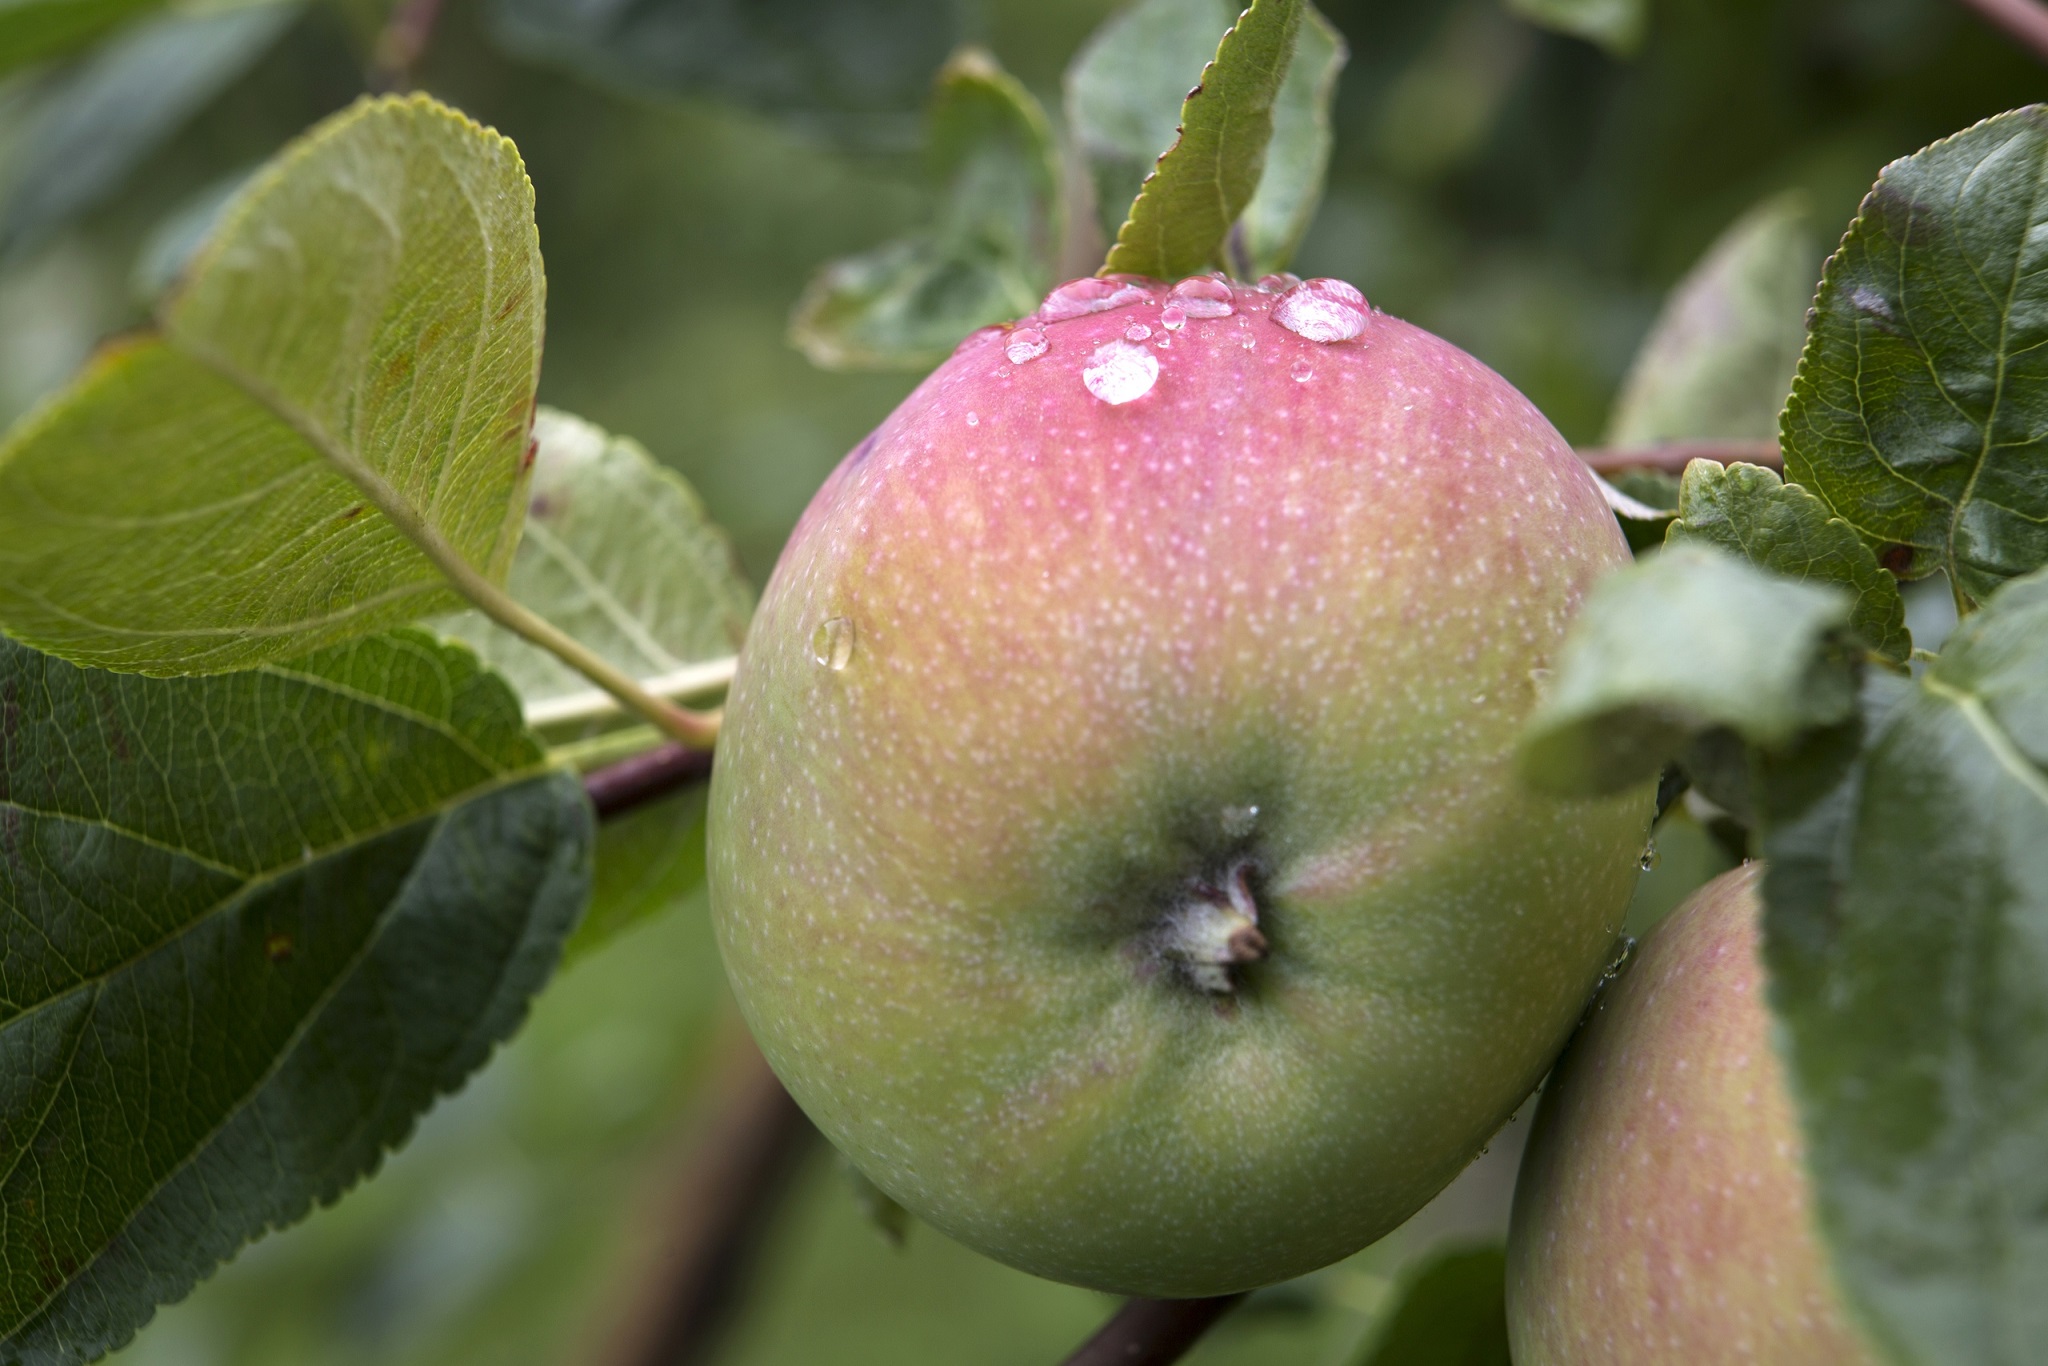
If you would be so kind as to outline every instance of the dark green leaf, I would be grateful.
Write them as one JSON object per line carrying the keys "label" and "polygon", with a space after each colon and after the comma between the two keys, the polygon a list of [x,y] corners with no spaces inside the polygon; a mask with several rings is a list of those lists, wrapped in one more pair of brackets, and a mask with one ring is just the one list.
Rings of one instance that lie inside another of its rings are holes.
{"label": "dark green leaf", "polygon": [[1851,624],[1866,645],[1896,663],[1903,663],[1913,648],[1897,583],[1846,522],[1832,516],[1820,500],[1797,484],[1785,484],[1774,471],[1741,463],[1725,467],[1698,459],[1689,465],[1680,488],[1679,520],[1668,531],[1669,544],[1704,543],[1738,554],[1764,569],[1796,579],[1837,585],[1855,595]]}
{"label": "dark green leaf", "polygon": [[1511,1366],[1505,1303],[1505,1255],[1498,1246],[1441,1253],[1412,1276],[1387,1322],[1356,1366]]}
{"label": "dark green leaf", "polygon": [[300,12],[299,0],[277,0],[197,14],[164,16],[123,33],[40,96],[7,168],[5,196],[0,199],[0,251],[20,251],[116,191],[131,172],[275,43]]}
{"label": "dark green leaf", "polygon": [[1855,710],[1858,654],[1844,640],[1852,602],[1840,589],[1768,575],[1733,556],[1698,545],[1674,546],[1604,579],[1591,591],[1557,659],[1555,681],[1522,735],[1517,763],[1525,780],[1542,789],[1570,795],[1596,795],[1652,779],[1699,737],[1715,730],[1732,731],[1751,744],[1769,750],[1790,744],[1811,729],[1838,723]]}
{"label": "dark green leaf", "polygon": [[1640,48],[1648,27],[1648,0],[1509,0],[1509,7],[1518,15],[1549,28],[1589,40],[1620,56],[1630,55]]}
{"label": "dark green leaf", "polygon": [[152,673],[208,672],[272,661],[458,605],[435,556],[485,583],[503,580],[517,544],[526,505],[528,430],[539,362],[544,289],[527,180],[512,144],[426,98],[366,101],[324,123],[256,179],[165,307],[162,333],[114,348],[0,446],[0,624],[20,639],[80,663]]}
{"label": "dark green leaf", "polygon": [[87,671],[0,641],[0,907],[6,911],[0,1041],[8,1082],[1,1095],[0,1355],[37,1366],[86,1360],[124,1342],[156,1305],[179,1297],[245,1241],[341,1194],[407,1135],[420,1112],[470,1074],[515,1026],[554,963],[588,889],[591,813],[574,777],[548,768],[509,691],[462,650],[408,631],[221,678],[160,680]]}
{"label": "dark green leaf", "polygon": [[488,12],[493,33],[509,49],[532,60],[576,68],[606,83],[655,94],[707,94],[721,96],[864,141],[907,137],[912,118],[942,60],[964,36],[962,0],[657,0],[595,4],[582,0],[494,0]]}
{"label": "dark green leaf", "polygon": [[1889,565],[1911,554],[1902,571],[1914,579],[1942,569],[1965,600],[1980,601],[2005,580],[2048,564],[2048,108],[2034,106],[1994,118],[1887,166],[1823,276],[1815,317],[1782,428],[1788,477],[1810,489],[1877,549]]}
{"label": "dark green leaf", "polygon": [[1872,714],[1867,747],[1858,749],[1856,727],[1818,738],[1804,754],[1766,766],[1766,954],[1801,1107],[1822,1216],[1846,1290],[1901,1359],[1947,1366],[2020,1366],[2037,1360],[2048,1329],[2048,1145],[2048,574],[2001,588],[1916,683],[1893,681],[1889,709]]}
{"label": "dark green leaf", "polygon": [[1287,269],[1320,204],[1333,138],[1330,115],[1348,51],[1340,33],[1313,5],[1304,3],[1296,45],[1273,111],[1273,130],[1258,188],[1230,238],[1229,253],[1232,271],[1247,280]]}
{"label": "dark green leaf", "polygon": [[1674,289],[1636,357],[1610,419],[1607,444],[1626,447],[1693,438],[1768,439],[1777,437],[1779,419],[1805,340],[1804,315],[1811,300],[1819,257],[1802,196],[1788,195],[1765,201],[1736,221]]}
{"label": "dark green leaf", "polygon": [[828,368],[926,368],[937,363],[975,328],[1028,315],[1051,283],[1053,239],[1059,217],[1057,160],[1049,125],[1035,98],[982,51],[970,48],[955,54],[941,71],[930,114],[933,175],[947,190],[938,222],[927,232],[827,266],[808,289],[792,320],[792,339],[815,363]]}
{"label": "dark green leaf", "polygon": [[[528,519],[505,586],[516,600],[623,671],[663,692],[689,696],[688,678],[705,673],[699,666],[735,654],[752,613],[753,593],[739,573],[728,539],[711,521],[695,491],[638,445],[566,413],[542,408],[534,421],[535,454]],[[588,734],[594,723],[617,720],[616,703],[568,666],[472,610],[436,620],[434,627],[466,641],[517,689],[532,722],[559,736]]]}
{"label": "dark green leaf", "polygon": [[1303,0],[1254,0],[1223,38],[1180,110],[1179,135],[1144,182],[1110,250],[1103,271],[1172,279],[1198,271],[1220,260],[1225,238],[1258,189],[1274,127],[1274,109],[1292,57],[1304,7]]}
{"label": "dark green leaf", "polygon": [[125,23],[165,4],[167,0],[7,0],[0,4],[0,75],[30,64],[62,56],[86,46]]}

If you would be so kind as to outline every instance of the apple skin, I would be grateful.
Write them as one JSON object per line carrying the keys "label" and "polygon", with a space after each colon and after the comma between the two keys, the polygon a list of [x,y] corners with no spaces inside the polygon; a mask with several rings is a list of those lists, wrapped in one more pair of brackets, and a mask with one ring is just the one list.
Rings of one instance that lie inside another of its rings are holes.
{"label": "apple skin", "polygon": [[1507,1253],[1510,1336],[1516,1366],[1881,1366],[1846,1312],[1817,1232],[1794,1108],[1772,1040],[1758,950],[1760,864],[1748,864],[1705,885],[1644,940],[1628,970],[1606,989],[1546,1088],[1518,1181]]}
{"label": "apple skin", "polygon": [[[1053,1279],[1134,1295],[1207,1296],[1279,1281],[1343,1257],[1400,1224],[1459,1172],[1543,1076],[1609,959],[1648,830],[1649,793],[1567,804],[1521,791],[1510,752],[1585,589],[1628,553],[1592,478],[1547,421],[1501,378],[1443,340],[1376,312],[1356,339],[1318,345],[1272,319],[1275,291],[1234,286],[1231,316],[1173,319],[1164,285],[1132,281],[1128,301],[1092,314],[986,330],[966,340],[829,478],[799,523],[764,593],[729,698],[710,798],[710,900],[730,981],[765,1056],[818,1127],[884,1191],[943,1232],[1001,1261]],[[1213,993],[1160,949],[1162,926],[1198,885],[1214,891],[1235,869],[1256,901],[1267,953]],[[1120,404],[1096,396],[1102,355],[1156,359],[1157,381]]]}

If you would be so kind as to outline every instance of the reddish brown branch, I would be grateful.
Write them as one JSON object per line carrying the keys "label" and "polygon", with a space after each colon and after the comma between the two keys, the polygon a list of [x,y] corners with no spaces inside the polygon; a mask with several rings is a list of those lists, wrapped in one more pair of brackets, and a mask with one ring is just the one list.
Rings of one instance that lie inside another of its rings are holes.
{"label": "reddish brown branch", "polygon": [[1692,459],[1704,459],[1723,464],[1742,462],[1783,471],[1782,453],[1776,441],[1745,441],[1705,440],[1671,442],[1636,448],[1581,448],[1577,454],[1596,472],[1605,475],[1636,469],[1650,469],[1678,475]]}
{"label": "reddish brown branch", "polygon": [[692,1145],[671,1190],[656,1204],[652,1224],[657,1239],[612,1321],[618,1328],[593,1359],[594,1366],[685,1366],[703,1359],[728,1319],[764,1230],[815,1131],[744,1034],[714,1093],[711,1122]]}
{"label": "reddish brown branch", "polygon": [[714,751],[693,749],[670,743],[585,774],[583,783],[600,820],[615,818],[710,776]]}
{"label": "reddish brown branch", "polygon": [[2044,61],[2048,61],[2048,7],[2035,0],[1960,0],[1992,24],[2000,28]]}
{"label": "reddish brown branch", "polygon": [[1127,1301],[1101,1329],[1068,1358],[1064,1366],[1167,1366],[1178,1361],[1216,1322],[1246,1297],[1239,1294],[1205,1299],[1171,1300],[1136,1298]]}
{"label": "reddish brown branch", "polygon": [[375,90],[400,93],[413,87],[413,72],[429,46],[444,0],[397,0],[375,43],[371,59],[370,84]]}

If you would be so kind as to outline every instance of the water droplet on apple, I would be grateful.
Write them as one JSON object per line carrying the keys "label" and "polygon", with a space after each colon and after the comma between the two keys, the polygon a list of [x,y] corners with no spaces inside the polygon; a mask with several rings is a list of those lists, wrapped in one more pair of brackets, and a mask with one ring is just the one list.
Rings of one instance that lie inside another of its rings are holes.
{"label": "water droplet on apple", "polygon": [[1646,872],[1656,867],[1660,861],[1660,856],[1653,839],[1645,848],[1639,859],[1639,868]]}
{"label": "water droplet on apple", "polygon": [[1170,332],[1179,330],[1184,326],[1189,315],[1184,307],[1178,304],[1169,304],[1161,310],[1161,326]]}
{"label": "water droplet on apple", "polygon": [[1299,383],[1304,383],[1312,379],[1314,375],[1314,368],[1306,359],[1295,361],[1290,370],[1291,379]]}
{"label": "water droplet on apple", "polygon": [[1365,298],[1356,288],[1340,280],[1322,278],[1299,284],[1288,290],[1274,306],[1271,313],[1273,321],[1310,341],[1324,344],[1354,339],[1364,330],[1367,319]]}
{"label": "water droplet on apple", "polygon": [[1134,342],[1142,342],[1152,337],[1152,329],[1147,325],[1141,322],[1133,322],[1126,330],[1124,334],[1127,340]]}
{"label": "water droplet on apple", "polygon": [[1048,348],[1048,342],[1043,332],[1035,328],[1023,328],[1013,333],[1005,348],[1006,357],[1014,364],[1023,364],[1044,354]]}
{"label": "water droplet on apple", "polygon": [[1234,311],[1234,291],[1226,281],[1210,276],[1194,276],[1178,282],[1171,291],[1171,306],[1181,309],[1185,317],[1205,319],[1231,316]]}
{"label": "water droplet on apple", "polygon": [[1097,348],[1088,367],[1083,370],[1083,381],[1090,393],[1105,403],[1119,405],[1141,398],[1152,389],[1158,377],[1159,365],[1158,359],[1141,347],[1125,341],[1112,341]]}
{"label": "water droplet on apple", "polygon": [[1041,321],[1054,322],[1104,311],[1144,300],[1149,291],[1131,281],[1113,278],[1085,277],[1058,285],[1046,296],[1036,315]]}
{"label": "water droplet on apple", "polygon": [[973,412],[969,412],[966,416],[966,423],[969,427],[979,426],[979,418],[977,414]]}
{"label": "water droplet on apple", "polygon": [[855,649],[855,627],[847,617],[832,617],[822,622],[813,632],[811,646],[814,663],[836,672],[844,670],[850,662]]}
{"label": "water droplet on apple", "polygon": [[1221,818],[1222,829],[1228,837],[1241,838],[1252,833],[1258,821],[1260,809],[1256,804],[1225,806]]}
{"label": "water droplet on apple", "polygon": [[1268,292],[1282,292],[1298,287],[1302,283],[1301,278],[1289,272],[1279,272],[1263,276],[1258,282],[1258,287]]}

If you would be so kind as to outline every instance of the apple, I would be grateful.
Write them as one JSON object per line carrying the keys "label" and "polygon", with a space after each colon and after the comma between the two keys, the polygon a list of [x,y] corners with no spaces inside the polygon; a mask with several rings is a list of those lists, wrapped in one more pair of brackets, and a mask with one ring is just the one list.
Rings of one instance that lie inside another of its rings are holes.
{"label": "apple", "polygon": [[1605,990],[1546,1088],[1517,1184],[1508,1250],[1510,1340],[1516,1366],[1879,1366],[1844,1307],[1818,1234],[1794,1109],[1772,1040],[1758,950],[1760,864],[1749,864],[1706,884],[1645,939],[1628,970]]}
{"label": "apple", "polygon": [[1459,1172],[1548,1069],[1610,956],[1647,834],[1649,793],[1570,803],[1526,794],[1512,776],[1511,749],[1582,594],[1628,552],[1594,481],[1549,423],[1505,381],[1448,343],[1378,312],[1337,280],[1240,285],[1205,275],[1174,286],[1120,277],[1056,288],[1035,317],[967,339],[831,476],[800,521],[765,591],[729,697],[710,801],[710,896],[729,979],[766,1057],[816,1124],[881,1189],[944,1233],[1042,1276],[1119,1292],[1196,1297],[1276,1282],[1345,1256],[1399,1224]]}

